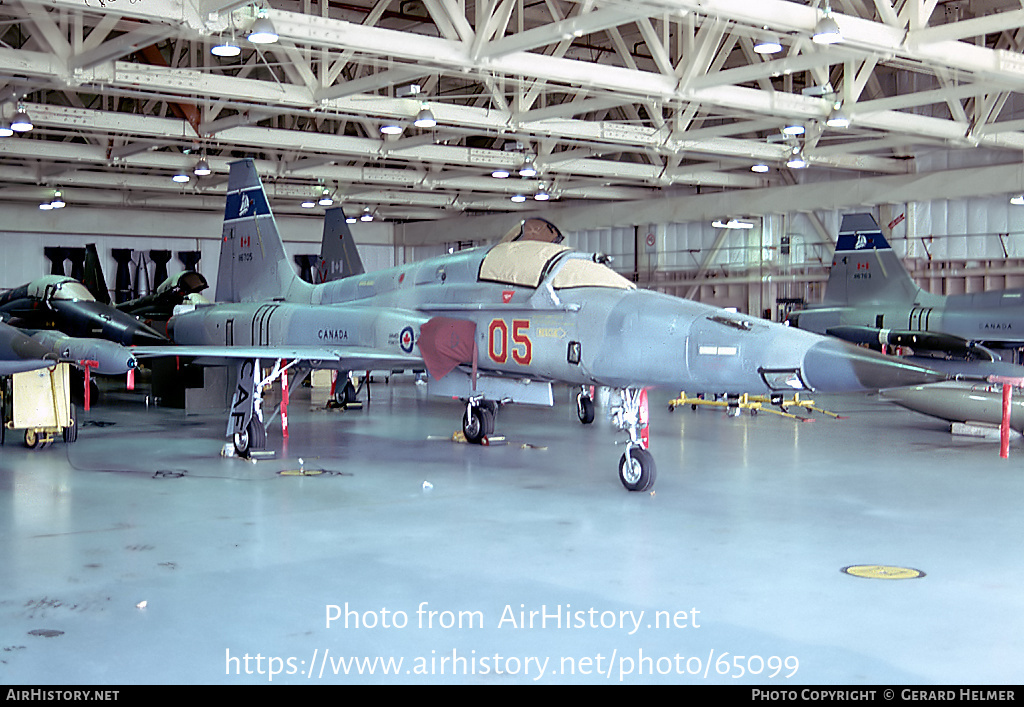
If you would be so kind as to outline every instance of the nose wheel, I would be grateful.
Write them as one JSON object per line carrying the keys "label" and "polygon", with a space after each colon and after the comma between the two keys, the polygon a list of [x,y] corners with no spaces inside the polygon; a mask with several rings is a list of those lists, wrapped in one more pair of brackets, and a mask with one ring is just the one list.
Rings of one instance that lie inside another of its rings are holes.
{"label": "nose wheel", "polygon": [[653,456],[648,450],[641,447],[631,447],[620,457],[619,468],[619,480],[628,491],[647,491],[652,487],[656,479],[656,467]]}
{"label": "nose wheel", "polygon": [[656,466],[653,456],[648,450],[649,442],[648,428],[649,420],[649,410],[646,390],[622,389],[619,393],[619,400],[612,408],[612,420],[616,427],[627,434],[626,452],[621,456],[619,464],[619,478],[624,487],[630,491],[649,491],[653,486],[657,476]]}

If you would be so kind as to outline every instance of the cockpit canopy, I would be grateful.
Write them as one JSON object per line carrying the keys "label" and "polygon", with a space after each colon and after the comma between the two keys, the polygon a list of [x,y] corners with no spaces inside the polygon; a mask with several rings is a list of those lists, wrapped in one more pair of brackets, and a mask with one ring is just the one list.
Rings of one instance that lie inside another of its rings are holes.
{"label": "cockpit canopy", "polygon": [[621,289],[635,289],[635,285],[606,266],[590,260],[569,257],[570,249],[566,246],[556,243],[526,240],[499,243],[488,252],[481,264],[479,280],[509,285],[537,288],[551,272],[555,272],[551,285],[555,290],[584,287],[597,287]]}
{"label": "cockpit canopy", "polygon": [[82,301],[92,301],[96,299],[82,283],[70,277],[58,275],[48,275],[33,281],[28,287],[28,295],[35,298],[49,300]]}

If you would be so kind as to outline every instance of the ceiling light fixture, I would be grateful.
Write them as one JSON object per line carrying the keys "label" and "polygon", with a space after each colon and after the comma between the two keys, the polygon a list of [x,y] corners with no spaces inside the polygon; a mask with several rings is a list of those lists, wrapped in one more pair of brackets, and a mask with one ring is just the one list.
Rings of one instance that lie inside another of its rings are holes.
{"label": "ceiling light fixture", "polygon": [[56,190],[53,198],[50,203],[52,208],[57,209],[63,208],[66,206],[66,202],[63,199],[61,190]]}
{"label": "ceiling light fixture", "polygon": [[546,201],[551,198],[549,193],[543,190],[541,190],[534,195],[534,199],[538,201]]}
{"label": "ceiling light fixture", "polygon": [[834,44],[842,41],[842,34],[838,24],[833,16],[829,2],[825,2],[824,13],[815,26],[812,36],[812,41],[817,44]]}
{"label": "ceiling light fixture", "polygon": [[51,202],[43,202],[41,203],[40,203],[38,208],[45,211],[50,210],[54,208]]}
{"label": "ceiling light fixture", "polygon": [[518,172],[521,177],[527,178],[531,178],[536,176],[538,172],[534,164],[533,159],[528,157]]}
{"label": "ceiling light fixture", "polygon": [[770,169],[769,165],[763,163],[759,163],[751,166],[751,171],[757,173],[767,173]]}
{"label": "ceiling light fixture", "polygon": [[499,168],[492,171],[491,176],[497,179],[505,179],[510,176],[510,172],[507,169]]}
{"label": "ceiling light fixture", "polygon": [[33,129],[33,124],[28,114],[25,110],[23,106],[19,103],[17,111],[11,121],[10,128],[16,132],[27,132]]}
{"label": "ceiling light fixture", "polygon": [[826,121],[826,125],[829,127],[842,129],[850,127],[850,118],[843,109],[841,103],[837,102],[834,106],[829,116]]}
{"label": "ceiling light fixture", "polygon": [[794,136],[801,135],[805,133],[805,127],[801,124],[791,123],[782,128],[782,134],[789,136]]}
{"label": "ceiling light fixture", "polygon": [[278,41],[278,35],[271,20],[267,17],[265,9],[260,9],[247,37],[248,41],[255,44],[270,44]]}
{"label": "ceiling light fixture", "polygon": [[0,137],[8,137],[13,136],[14,132],[6,121],[0,121]]}
{"label": "ceiling light fixture", "polygon": [[782,51],[782,47],[778,35],[767,31],[760,34],[753,47],[755,53],[760,54],[774,54]]}
{"label": "ceiling light fixture", "polygon": [[401,125],[396,122],[385,122],[380,127],[380,133],[387,135],[398,135],[402,133],[404,129]]}
{"label": "ceiling light fixture", "polygon": [[211,47],[210,51],[213,55],[224,58],[236,57],[240,55],[241,49],[238,45],[235,37],[234,28],[232,30],[230,39],[224,39],[218,44]]}
{"label": "ceiling light fixture", "polygon": [[333,205],[333,199],[328,189],[324,189],[317,203],[322,206],[329,206]]}
{"label": "ceiling light fixture", "polygon": [[192,173],[198,177],[211,175],[212,171],[206,159],[205,158],[201,158],[196,164]]}
{"label": "ceiling light fixture", "polygon": [[370,207],[366,207],[360,217],[360,220],[364,222],[369,222],[373,221],[373,215],[369,208]]}
{"label": "ceiling light fixture", "polygon": [[1024,194],[1012,196],[1009,202],[1014,205],[1024,205]]}
{"label": "ceiling light fixture", "polygon": [[527,197],[522,194],[514,194],[510,200],[515,203],[521,203],[525,202]]}
{"label": "ceiling light fixture", "polygon": [[790,157],[787,161],[786,166],[791,169],[802,169],[807,167],[807,162],[800,148],[794,148],[794,149]]}
{"label": "ceiling light fixture", "polygon": [[317,205],[317,202],[312,199],[307,199],[301,202],[301,207],[306,209],[313,208]]}
{"label": "ceiling light fixture", "polygon": [[190,176],[186,172],[182,171],[177,173],[172,177],[172,181],[183,184],[190,181]]}
{"label": "ceiling light fixture", "polygon": [[420,128],[431,128],[436,126],[437,122],[434,116],[424,103],[422,107],[414,121],[413,126]]}

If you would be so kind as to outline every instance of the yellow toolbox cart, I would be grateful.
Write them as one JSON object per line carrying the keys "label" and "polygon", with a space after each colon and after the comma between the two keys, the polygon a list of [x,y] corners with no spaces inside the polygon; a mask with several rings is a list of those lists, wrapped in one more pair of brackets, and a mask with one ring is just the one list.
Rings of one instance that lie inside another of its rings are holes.
{"label": "yellow toolbox cart", "polygon": [[13,430],[24,430],[24,442],[27,447],[36,449],[48,446],[59,433],[68,444],[77,440],[77,424],[75,411],[70,399],[70,387],[69,364],[61,363],[49,368],[14,374],[4,378],[0,393],[2,400],[2,425],[0,429],[0,444],[4,443],[6,435]]}

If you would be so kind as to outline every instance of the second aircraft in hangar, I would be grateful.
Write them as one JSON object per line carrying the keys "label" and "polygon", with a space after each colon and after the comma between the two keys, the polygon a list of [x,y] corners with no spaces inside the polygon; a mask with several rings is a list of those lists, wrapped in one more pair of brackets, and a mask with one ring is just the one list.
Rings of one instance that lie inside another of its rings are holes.
{"label": "second aircraft in hangar", "polygon": [[463,400],[463,429],[468,440],[482,443],[493,430],[498,405],[513,402],[553,405],[552,383],[618,388],[611,418],[628,437],[619,465],[619,479],[628,490],[641,491],[652,487],[657,472],[647,442],[643,389],[655,386],[736,393],[810,390],[851,391],[929,382],[940,378],[933,372],[825,337],[699,303],[644,290],[612,271],[600,254],[573,252],[553,225],[535,218],[494,246],[476,248],[378,272],[360,274],[313,286],[299,279],[288,260],[259,177],[251,159],[231,163],[215,303],[171,318],[168,329],[178,347],[150,352],[196,355],[201,363],[238,362],[239,374],[227,430],[242,455],[265,437],[254,383],[260,360],[297,359],[307,366],[348,371],[427,367],[431,392]]}

